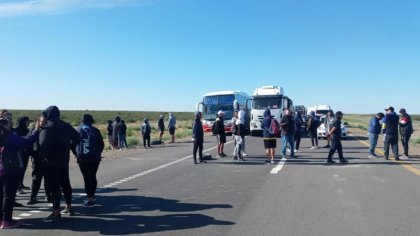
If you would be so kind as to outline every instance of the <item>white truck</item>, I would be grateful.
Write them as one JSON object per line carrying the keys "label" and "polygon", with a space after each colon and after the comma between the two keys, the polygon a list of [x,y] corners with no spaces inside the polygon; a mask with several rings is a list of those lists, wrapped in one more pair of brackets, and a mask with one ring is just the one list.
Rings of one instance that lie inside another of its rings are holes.
{"label": "white truck", "polygon": [[284,95],[284,91],[282,87],[276,86],[270,85],[272,86],[264,86],[260,88],[255,88],[252,98],[252,107],[250,115],[251,116],[250,123],[250,130],[252,136],[262,133],[261,125],[264,118],[263,114],[266,109],[270,109],[272,117],[279,121],[283,114],[283,108],[293,108],[293,101]]}

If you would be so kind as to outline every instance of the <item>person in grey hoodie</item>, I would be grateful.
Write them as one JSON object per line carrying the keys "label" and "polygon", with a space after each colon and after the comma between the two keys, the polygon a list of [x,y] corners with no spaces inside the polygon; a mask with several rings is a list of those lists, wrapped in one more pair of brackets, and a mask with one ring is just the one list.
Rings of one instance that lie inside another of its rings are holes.
{"label": "person in grey hoodie", "polygon": [[237,119],[235,124],[231,124],[234,125],[235,125],[235,140],[236,146],[235,148],[234,159],[238,159],[238,158],[243,161],[245,161],[245,160],[242,156],[242,149],[244,145],[245,141],[245,128],[244,124],[245,120],[245,111],[242,111],[242,110],[238,112],[238,119]]}
{"label": "person in grey hoodie", "polygon": [[176,120],[175,116],[171,113],[169,113],[168,124],[168,129],[171,136],[171,142],[169,143],[174,143],[175,141],[175,134],[176,124]]}

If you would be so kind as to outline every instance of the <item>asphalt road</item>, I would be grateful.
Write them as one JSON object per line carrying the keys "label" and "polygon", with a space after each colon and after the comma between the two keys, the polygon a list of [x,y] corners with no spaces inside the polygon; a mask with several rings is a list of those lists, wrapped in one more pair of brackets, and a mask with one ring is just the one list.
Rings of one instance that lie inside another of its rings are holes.
{"label": "asphalt road", "polygon": [[[22,219],[26,223],[22,228],[10,230],[0,230],[0,236],[49,235],[193,235],[381,235],[420,235],[420,174],[416,172],[420,159],[415,159],[403,164],[381,159],[367,159],[367,147],[362,143],[365,137],[351,137],[343,142],[345,155],[351,163],[347,165],[324,166],[328,149],[310,150],[309,140],[304,138],[299,158],[285,161],[284,166],[264,164],[264,150],[261,138],[247,137],[247,151],[249,155],[246,162],[235,161],[230,158],[215,159],[206,164],[194,165],[191,155],[192,144],[188,142],[169,144],[149,150],[138,150],[131,154],[107,159],[102,162],[98,174],[99,188],[97,206],[93,208],[82,208],[80,204],[83,198],[83,182],[78,168],[71,168],[71,180],[74,190],[74,202],[75,216],[64,216],[60,223],[45,223],[41,220],[50,213],[47,202],[15,209],[14,216]],[[215,137],[208,137],[204,146],[205,151],[215,156]],[[28,194],[18,196],[18,201],[25,204],[29,198]],[[232,153],[232,143],[226,145],[226,154]],[[325,145],[325,141],[320,141],[320,146]],[[29,186],[29,178],[25,181]],[[45,195],[41,192],[40,199]]]}

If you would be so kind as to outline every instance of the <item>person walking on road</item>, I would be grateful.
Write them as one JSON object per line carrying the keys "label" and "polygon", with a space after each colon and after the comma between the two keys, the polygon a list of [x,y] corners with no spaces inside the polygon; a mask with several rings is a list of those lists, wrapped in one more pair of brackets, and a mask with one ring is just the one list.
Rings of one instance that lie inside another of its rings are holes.
{"label": "person walking on road", "polygon": [[301,110],[299,110],[296,114],[294,118],[295,130],[294,141],[295,139],[295,153],[300,152],[302,152],[298,149],[300,148],[301,136],[302,131],[301,130],[302,126],[304,122],[303,121],[302,115],[303,111]]}
{"label": "person walking on road", "polygon": [[108,141],[109,149],[112,150],[114,149],[113,140],[113,133],[112,120],[108,120],[107,125],[107,133]]}
{"label": "person walking on road", "polygon": [[398,133],[399,119],[398,115],[394,112],[394,108],[391,106],[386,109],[385,108],[386,114],[382,121],[383,121],[382,126],[384,137],[384,156],[385,160],[389,160],[389,147],[391,146],[396,161],[401,160],[399,159],[398,148]]}
{"label": "person walking on road", "polygon": [[168,124],[168,129],[171,136],[171,142],[169,143],[175,143],[175,136],[176,124],[176,120],[175,116],[171,113],[169,113]]}
{"label": "person walking on road", "polygon": [[[233,146],[234,152],[233,150],[232,156],[234,159],[237,154],[236,146],[237,148],[235,135],[236,131],[236,127],[238,127],[234,125],[237,123],[238,117],[238,111],[235,111],[233,117],[231,121],[232,125],[232,131],[231,129],[232,134]],[[243,143],[241,149],[241,153],[243,157],[246,157],[247,155],[245,151],[245,136],[243,136]]]}
{"label": "person walking on road", "polygon": [[337,151],[339,156],[340,162],[340,164],[345,164],[349,162],[344,158],[343,153],[343,149],[341,141],[342,135],[341,126],[341,122],[343,115],[342,111],[337,111],[335,115],[335,118],[332,124],[332,129],[328,132],[327,136],[331,141],[331,145],[327,160],[327,164],[332,164],[336,163],[332,160],[333,154]]}
{"label": "person walking on road", "polygon": [[266,162],[273,164],[275,164],[274,160],[276,145],[276,136],[274,133],[270,132],[272,122],[275,122],[271,115],[271,113],[270,109],[266,109],[263,114],[264,118],[263,122],[262,123],[263,135],[264,145],[266,152],[267,159]]}
{"label": "person walking on road", "polygon": [[73,151],[77,158],[77,162],[79,166],[81,172],[83,176],[85,190],[87,197],[82,205],[84,207],[94,207],[96,199],[95,194],[97,186],[97,180],[96,175],[101,159],[101,155],[103,151],[104,147],[103,137],[100,132],[97,128],[92,126],[94,122],[93,116],[89,114],[85,114],[82,119],[82,124],[78,127],[77,131],[80,137],[80,142]]}
{"label": "person walking on road", "polygon": [[280,122],[282,138],[282,158],[287,158],[286,153],[286,149],[288,143],[290,147],[290,156],[291,158],[295,158],[294,148],[294,144],[295,126],[294,119],[291,112],[287,107],[285,110],[284,108],[284,115],[281,119]]}
{"label": "person walking on road", "polygon": [[164,133],[165,128],[164,121],[164,115],[160,115],[160,117],[158,121],[159,138],[159,141],[162,142],[162,137]]}
{"label": "person walking on road", "polygon": [[380,120],[382,120],[384,116],[384,114],[380,112],[381,113],[377,113],[374,117],[372,117],[369,123],[368,130],[369,139],[370,143],[369,152],[369,158],[377,158],[377,154],[376,156],[375,151],[376,148],[379,135],[381,132],[381,127]]}
{"label": "person walking on road", "polygon": [[143,144],[145,149],[151,147],[150,142],[151,136],[150,138],[151,132],[151,127],[147,118],[144,118],[143,125],[142,124],[141,130],[143,138]]}
{"label": "person walking on road", "polygon": [[213,126],[213,134],[215,134],[217,135],[218,143],[218,157],[222,157],[222,158],[227,156],[224,152],[224,145],[226,142],[226,136],[224,124],[224,112],[220,110],[217,114],[218,116]]}
{"label": "person walking on road", "polygon": [[199,158],[199,162],[202,163],[206,163],[206,162],[203,158],[203,152],[204,134],[202,125],[201,121],[202,117],[202,113],[198,110],[195,114],[195,118],[192,129],[193,152],[194,165],[195,164],[197,164],[197,152],[198,150]]}
{"label": "person walking on road", "polygon": [[[47,119],[47,123],[40,132],[39,141],[41,153],[45,166],[45,180],[53,206],[53,210],[51,214],[43,220],[46,222],[52,222],[61,220],[61,213],[66,214],[73,215],[72,204],[72,189],[69,177],[69,167],[70,151],[79,143],[80,139],[78,132],[69,124],[60,119],[60,112],[57,106],[51,106],[43,111],[43,116]],[[66,203],[66,208],[60,213],[61,190],[62,192],[63,190]]]}
{"label": "person walking on road", "polygon": [[[329,110],[327,116],[326,114],[324,122],[324,126],[326,130],[327,133],[330,129],[331,131],[333,120],[334,122],[334,114],[333,110]],[[327,137],[327,145],[323,147],[327,148],[330,148],[330,141]]]}
{"label": "person walking on road", "polygon": [[236,144],[234,156],[235,157],[232,158],[237,159],[244,161],[246,160],[242,157],[242,149],[244,145],[245,141],[245,124],[244,126],[245,120],[245,111],[241,110],[238,114],[238,119],[237,119],[235,124],[231,124],[233,125],[237,128],[234,129],[235,135],[235,142]]}
{"label": "person walking on road", "polygon": [[312,147],[310,148],[311,150],[316,149],[318,149],[318,142],[317,129],[319,125],[319,122],[316,116],[314,111],[311,111],[309,119],[308,118],[307,131],[309,132],[311,139]]}
{"label": "person walking on road", "polygon": [[404,155],[400,156],[401,157],[399,158],[404,160],[409,159],[409,142],[411,135],[413,132],[412,120],[410,115],[408,114],[404,108],[401,108],[399,112],[401,115],[399,122],[399,130],[401,137],[402,144],[404,151]]}

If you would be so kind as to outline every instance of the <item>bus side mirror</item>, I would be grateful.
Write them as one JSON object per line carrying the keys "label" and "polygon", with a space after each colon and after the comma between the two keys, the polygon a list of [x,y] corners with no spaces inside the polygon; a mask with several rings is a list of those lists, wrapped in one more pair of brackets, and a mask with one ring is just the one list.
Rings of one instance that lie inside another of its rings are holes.
{"label": "bus side mirror", "polygon": [[201,107],[204,106],[204,103],[202,102],[200,102],[196,104],[196,111],[201,111],[200,109],[200,105]]}

